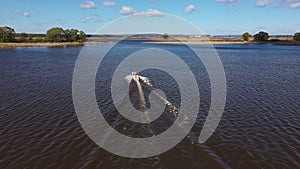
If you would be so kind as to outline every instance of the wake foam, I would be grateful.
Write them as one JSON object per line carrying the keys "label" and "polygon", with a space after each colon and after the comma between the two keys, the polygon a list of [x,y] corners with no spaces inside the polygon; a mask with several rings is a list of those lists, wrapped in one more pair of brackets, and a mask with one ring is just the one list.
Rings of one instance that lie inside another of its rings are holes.
{"label": "wake foam", "polygon": [[[137,75],[131,76],[133,75],[129,75],[125,77],[125,79],[128,83],[132,83],[130,82],[133,81],[135,82],[137,86],[140,104],[141,104],[140,106],[144,111],[146,108],[146,104],[143,90],[142,86],[146,88],[151,91],[151,92],[160,102],[166,106],[166,110],[171,113],[175,118],[179,117],[179,125],[183,125],[189,123],[189,118],[181,113],[180,114],[180,110],[166,99],[159,94],[155,91],[155,87],[151,80],[148,78],[143,76]],[[181,114],[183,116],[178,116]]]}

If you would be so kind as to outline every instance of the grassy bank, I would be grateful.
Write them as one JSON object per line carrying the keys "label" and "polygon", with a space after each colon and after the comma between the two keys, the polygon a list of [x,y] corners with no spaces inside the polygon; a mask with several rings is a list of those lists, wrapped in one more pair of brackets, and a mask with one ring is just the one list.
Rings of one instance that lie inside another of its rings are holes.
{"label": "grassy bank", "polygon": [[84,43],[76,42],[70,42],[52,43],[45,43],[41,42],[37,43],[0,43],[0,48],[10,48],[27,47],[56,47],[73,46],[82,46],[86,44],[102,44],[111,43],[108,41],[103,41],[99,42],[82,42]]}
{"label": "grassy bank", "polygon": [[[82,42],[84,43],[76,42],[71,42],[51,43],[46,42],[32,43],[0,43],[0,48],[17,48],[22,47],[20,48],[27,47],[55,47],[76,46],[82,46],[88,44],[104,44],[113,43],[109,41],[96,41],[94,42]],[[253,41],[218,41],[214,40],[210,41],[206,41],[193,39],[186,40],[180,39],[182,40],[161,40],[155,39],[155,41],[151,42],[145,42],[143,43],[156,44],[206,44],[255,44],[260,44],[260,43]],[[269,43],[274,45],[291,46],[300,46],[300,41],[269,41],[265,42],[260,42],[264,44]]]}
{"label": "grassy bank", "polygon": [[248,44],[252,42],[244,42],[228,41],[155,41],[153,42],[146,42],[144,43],[155,44]]}
{"label": "grassy bank", "polygon": [[184,40],[180,41],[160,41],[146,42],[144,43],[155,44],[213,44],[211,45],[220,44],[271,44],[275,45],[290,46],[300,46],[300,41],[267,41],[263,42],[249,41],[206,41],[188,40]]}

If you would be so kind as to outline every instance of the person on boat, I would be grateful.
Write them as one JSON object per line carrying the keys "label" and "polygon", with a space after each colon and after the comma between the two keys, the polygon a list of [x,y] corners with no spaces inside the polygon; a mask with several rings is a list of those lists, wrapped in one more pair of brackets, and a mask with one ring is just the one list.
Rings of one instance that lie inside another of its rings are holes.
{"label": "person on boat", "polygon": [[138,73],[136,72],[132,72],[132,76],[138,76]]}
{"label": "person on boat", "polygon": [[132,76],[135,80],[139,80],[139,77],[137,72],[132,72]]}

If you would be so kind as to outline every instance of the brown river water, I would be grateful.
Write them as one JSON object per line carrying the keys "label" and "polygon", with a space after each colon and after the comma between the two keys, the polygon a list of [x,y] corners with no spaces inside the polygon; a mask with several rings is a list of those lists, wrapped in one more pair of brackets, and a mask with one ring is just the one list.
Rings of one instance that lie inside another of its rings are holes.
{"label": "brown river water", "polygon": [[[164,45],[144,44],[132,41],[121,44],[110,52],[99,67],[96,82],[96,94],[99,107],[104,113],[106,120],[119,132],[134,137],[146,137],[163,132],[171,125],[174,119],[166,113],[162,118],[149,125],[143,124],[137,124],[121,117],[111,103],[110,84],[113,71],[121,60],[134,51],[150,47],[155,47],[171,51],[176,54],[189,65],[195,76],[200,87],[199,91],[201,95],[200,110],[195,124],[190,132],[180,143],[170,150],[164,153],[153,157],[142,159],[132,159],[118,156],[106,151],[93,142],[83,130],[77,118],[74,108],[72,97],[72,80],[74,67],[79,53],[82,47],[0,49],[0,169],[35,168],[85,168],[118,169],[154,168],[171,169],[228,168],[300,168],[300,47],[284,46],[275,46],[267,44],[239,45],[215,45],[224,67],[227,83],[227,99],[223,116],[217,129],[209,140],[202,144],[198,143],[198,138],[210,105],[210,90],[209,79],[203,66],[184,45]],[[174,80],[167,73],[157,70],[147,70],[139,73],[152,80],[155,85],[165,92],[168,101],[176,107],[180,107],[180,96],[176,94],[179,89]],[[132,103],[136,100],[136,85],[132,85]],[[100,45],[91,45],[87,47],[102,49]],[[147,92],[145,88],[145,97]]]}

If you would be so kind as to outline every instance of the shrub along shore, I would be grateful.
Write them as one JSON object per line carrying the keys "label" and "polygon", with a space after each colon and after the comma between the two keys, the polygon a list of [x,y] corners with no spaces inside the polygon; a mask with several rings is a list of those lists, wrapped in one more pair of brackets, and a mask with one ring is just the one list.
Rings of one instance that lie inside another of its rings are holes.
{"label": "shrub along shore", "polygon": [[[46,34],[38,34],[16,33],[14,29],[10,27],[5,26],[0,28],[0,48],[32,47],[49,47],[72,46],[78,46],[88,44],[95,44],[112,43],[109,41],[105,40],[105,38],[110,38],[121,39],[125,37],[121,36],[120,37],[105,35],[101,36],[99,35],[95,35],[102,37],[100,41],[98,40],[86,42],[88,35],[84,32],[80,30],[74,29],[63,29],[58,27],[54,27],[48,30],[47,30]],[[149,39],[154,41],[145,43],[166,44],[179,44],[183,43],[190,44],[251,44],[270,43],[276,45],[281,45],[300,46],[300,32],[294,34],[294,36],[287,36],[283,38],[279,36],[271,36],[266,32],[261,31],[254,35],[249,34],[251,33],[246,32],[240,36],[204,36],[204,38],[195,36],[183,36],[181,37],[177,36],[173,37],[167,34],[159,35],[144,35],[132,36],[133,39]]]}
{"label": "shrub along shore", "polygon": [[27,42],[13,43],[14,42],[8,43],[0,43],[0,48],[15,48],[32,47],[60,47],[77,46],[82,46],[88,44],[104,44],[111,43],[108,41],[105,41],[101,42],[52,42],[54,43],[44,42],[31,43]]}

